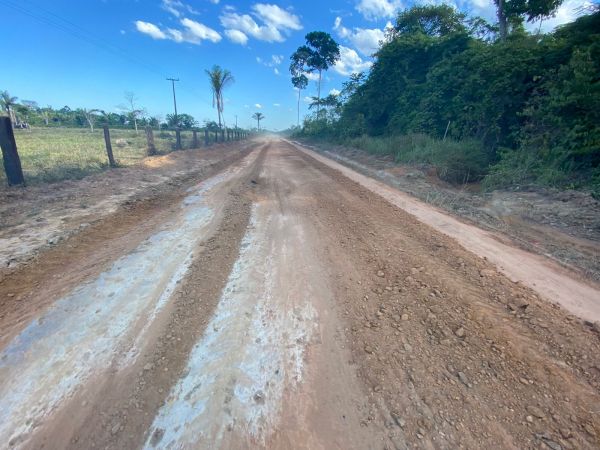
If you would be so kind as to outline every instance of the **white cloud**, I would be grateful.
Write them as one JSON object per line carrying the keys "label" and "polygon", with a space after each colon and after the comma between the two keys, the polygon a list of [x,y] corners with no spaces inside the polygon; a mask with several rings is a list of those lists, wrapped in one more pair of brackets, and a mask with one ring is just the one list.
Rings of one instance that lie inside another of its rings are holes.
{"label": "white cloud", "polygon": [[340,46],[340,59],[333,67],[335,71],[344,76],[348,76],[353,73],[362,72],[369,69],[372,65],[372,61],[364,61],[355,50],[344,46]]}
{"label": "white cloud", "polygon": [[[560,25],[571,22],[580,16],[579,8],[588,6],[592,4],[589,0],[565,0],[557,10],[554,16],[543,20],[541,24],[541,32],[549,32]],[[495,3],[491,0],[457,0],[457,7],[473,16],[480,16],[493,23],[497,22],[496,10]],[[532,23],[525,22],[525,26],[527,30],[533,33],[537,32],[540,28],[540,20]]]}
{"label": "white cloud", "polygon": [[179,0],[162,0],[162,8],[179,19],[181,17],[187,13],[195,15],[200,14],[190,6],[191,5],[186,4]]}
{"label": "white cloud", "polygon": [[329,91],[329,95],[339,96],[341,93],[341,91],[337,89],[334,88]]}
{"label": "white cloud", "polygon": [[[337,33],[339,37],[348,41],[364,56],[372,56],[379,48],[379,43],[385,40],[385,31],[380,29],[373,29],[355,28],[351,29],[347,28],[342,25],[342,20],[340,17],[336,17],[333,28]],[[388,21],[386,28],[391,28],[392,24]]]}
{"label": "white cloud", "polygon": [[[215,43],[219,42],[222,38],[220,34],[214,30],[210,28],[205,25],[187,18],[184,18],[181,22],[182,25],[188,29],[190,34],[194,37],[200,40],[209,40]],[[194,39],[185,39],[187,40],[194,43]]]}
{"label": "white cloud", "polygon": [[278,103],[274,103],[273,106],[275,107],[279,107],[282,106]]}
{"label": "white cloud", "polygon": [[305,73],[304,75],[311,81],[317,81],[319,80],[319,76],[317,72],[312,72],[314,73]]}
{"label": "white cloud", "polygon": [[258,103],[257,102],[254,106],[258,109],[262,109],[262,105]]}
{"label": "white cloud", "polygon": [[282,29],[299,30],[303,28],[298,17],[280,8],[279,6],[270,4],[255,4],[252,8],[259,17],[266,23],[278,29]]}
{"label": "white cloud", "polygon": [[142,33],[148,35],[154,39],[167,39],[167,35],[155,25],[151,23],[138,20],[135,23],[137,30]]}
{"label": "white cloud", "polygon": [[148,35],[154,39],[163,40],[167,39],[179,43],[185,42],[195,44],[199,44],[204,40],[208,40],[215,43],[220,41],[222,38],[218,32],[200,23],[184,17],[180,22],[186,29],[180,30],[170,28],[162,30],[154,24],[148,22],[140,21],[135,22],[136,28],[139,32]]}
{"label": "white cloud", "polygon": [[275,75],[279,75],[280,73],[278,68],[274,68],[274,71]]}
{"label": "white cloud", "polygon": [[248,36],[241,31],[233,29],[226,29],[224,32],[225,34],[229,39],[231,41],[238,44],[242,45],[246,45],[248,41]]}
{"label": "white cloud", "polygon": [[276,5],[264,4],[257,4],[252,7],[254,17],[248,14],[239,14],[228,7],[220,17],[221,25],[227,29],[239,31],[256,39],[268,42],[281,42],[285,41],[285,37],[290,31],[303,29],[298,17],[282,9]]}
{"label": "white cloud", "polygon": [[397,11],[403,7],[401,0],[360,0],[355,8],[368,20],[376,20],[396,17],[395,16]]}

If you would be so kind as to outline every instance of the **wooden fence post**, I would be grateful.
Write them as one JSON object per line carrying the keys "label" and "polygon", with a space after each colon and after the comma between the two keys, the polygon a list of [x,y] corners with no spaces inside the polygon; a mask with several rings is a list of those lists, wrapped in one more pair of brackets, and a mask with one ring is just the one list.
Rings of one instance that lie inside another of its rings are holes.
{"label": "wooden fence post", "polygon": [[199,148],[198,136],[197,135],[197,130],[193,130],[193,139],[192,146],[194,149]]}
{"label": "wooden fence post", "polygon": [[181,140],[181,130],[180,128],[176,128],[176,150],[180,150],[182,149]]}
{"label": "wooden fence post", "polygon": [[208,129],[205,129],[204,131],[204,135],[205,147],[208,147],[209,145],[209,133]]}
{"label": "wooden fence post", "polygon": [[111,142],[109,129],[108,125],[104,125],[103,127],[106,149],[110,167],[116,167],[116,163],[114,157]]}
{"label": "wooden fence post", "polygon": [[215,130],[214,135],[215,133],[215,143],[218,143],[218,131]]}
{"label": "wooden fence post", "polygon": [[152,128],[148,126],[147,128],[146,126],[147,149],[147,154],[148,156],[152,156],[156,155],[156,150]]}
{"label": "wooden fence post", "polygon": [[11,120],[9,117],[0,117],[0,146],[2,151],[3,163],[9,186],[18,185],[24,185],[25,183],[20,160],[18,153]]}

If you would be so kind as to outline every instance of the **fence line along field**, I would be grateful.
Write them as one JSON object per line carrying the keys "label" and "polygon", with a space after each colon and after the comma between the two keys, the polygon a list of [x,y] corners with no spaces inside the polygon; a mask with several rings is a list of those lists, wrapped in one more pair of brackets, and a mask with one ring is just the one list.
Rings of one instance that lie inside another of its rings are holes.
{"label": "fence line along field", "polygon": [[[68,179],[78,179],[90,174],[107,169],[109,166],[102,127],[93,131],[81,128],[34,127],[27,130],[15,129],[14,134],[25,179],[28,184],[36,184],[46,182],[53,182]],[[134,164],[147,156],[148,145],[145,130],[117,129],[109,129],[114,156],[119,166],[128,166]],[[172,130],[153,130],[156,154],[166,154],[176,149],[176,132]],[[189,130],[181,130],[181,149],[193,148],[193,132]],[[198,145],[204,144],[204,130],[198,132]],[[6,174],[0,169],[0,184],[6,184]],[[216,140],[215,132],[210,132],[211,143]]]}

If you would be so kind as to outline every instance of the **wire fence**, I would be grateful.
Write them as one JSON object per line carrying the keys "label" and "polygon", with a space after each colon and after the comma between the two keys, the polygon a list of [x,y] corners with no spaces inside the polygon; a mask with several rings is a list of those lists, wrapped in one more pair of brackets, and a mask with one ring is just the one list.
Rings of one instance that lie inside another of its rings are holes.
{"label": "wire fence", "polygon": [[[27,184],[34,184],[81,178],[87,175],[107,169],[111,166],[103,128],[94,129],[70,128],[36,128],[25,130],[17,129],[13,131],[24,178]],[[165,155],[174,151],[206,147],[217,143],[242,139],[249,135],[245,130],[177,130],[173,129],[151,130],[149,137],[147,129],[140,128],[138,131],[130,129],[109,129],[110,143],[115,166],[130,166],[150,155]],[[5,171],[0,170],[0,182],[5,185],[8,181]]]}

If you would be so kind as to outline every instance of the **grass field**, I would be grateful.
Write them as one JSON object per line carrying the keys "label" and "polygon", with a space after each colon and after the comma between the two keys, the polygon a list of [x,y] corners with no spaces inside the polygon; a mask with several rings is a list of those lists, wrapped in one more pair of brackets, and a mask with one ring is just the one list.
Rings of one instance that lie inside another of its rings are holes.
{"label": "grass field", "polygon": [[[29,184],[59,181],[66,179],[77,179],[108,168],[108,162],[102,129],[96,129],[93,133],[88,129],[64,128],[33,128],[29,130],[15,130],[15,137],[26,181]],[[114,156],[120,166],[132,165],[146,156],[146,137],[144,131],[111,129],[111,139]],[[154,131],[155,143],[158,153],[165,154],[175,149],[175,131]],[[192,146],[192,132],[182,132],[182,148],[187,149]],[[5,184],[6,180],[4,170],[0,168],[0,183]],[[202,144],[203,135],[199,132],[199,139]]]}

